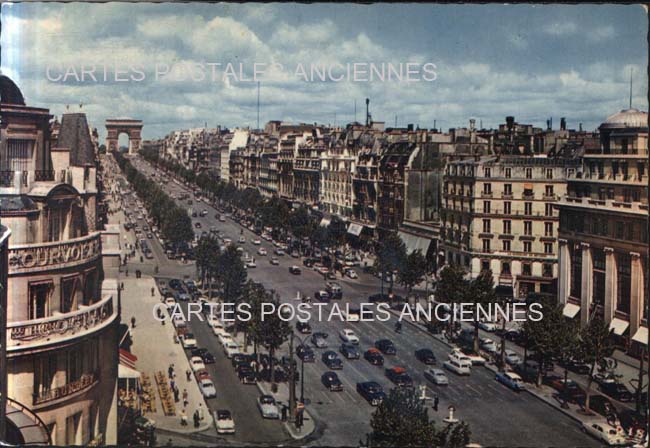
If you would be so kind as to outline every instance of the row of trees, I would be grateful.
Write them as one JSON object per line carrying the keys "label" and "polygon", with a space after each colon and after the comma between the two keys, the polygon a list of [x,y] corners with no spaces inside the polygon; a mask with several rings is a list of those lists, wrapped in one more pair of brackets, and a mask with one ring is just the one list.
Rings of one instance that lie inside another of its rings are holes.
{"label": "row of trees", "polygon": [[149,179],[143,174],[139,172],[121,152],[117,151],[112,153],[126,178],[142,201],[154,223],[160,228],[163,238],[176,247],[183,242],[187,243],[194,238],[191,219],[186,210],[178,206],[157,183]]}
{"label": "row of trees", "polygon": [[[410,296],[414,287],[424,281],[427,273],[427,262],[425,258],[419,250],[413,251],[408,254],[404,243],[398,235],[394,234],[387,234],[378,244],[376,255],[374,268],[382,274],[382,283],[386,273],[397,274],[396,279],[407,291]],[[389,275],[389,295],[394,286],[394,275]]]}

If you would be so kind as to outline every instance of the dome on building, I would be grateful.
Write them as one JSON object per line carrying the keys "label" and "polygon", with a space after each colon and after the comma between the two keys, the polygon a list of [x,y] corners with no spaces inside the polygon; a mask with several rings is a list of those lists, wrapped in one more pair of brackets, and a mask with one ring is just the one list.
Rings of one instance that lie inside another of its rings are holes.
{"label": "dome on building", "polygon": [[601,126],[601,128],[611,129],[618,128],[648,128],[648,113],[634,108],[622,110],[619,112],[610,116]]}
{"label": "dome on building", "polygon": [[0,103],[10,104],[25,105],[24,97],[23,97],[22,93],[16,84],[8,77],[4,75],[0,75]]}

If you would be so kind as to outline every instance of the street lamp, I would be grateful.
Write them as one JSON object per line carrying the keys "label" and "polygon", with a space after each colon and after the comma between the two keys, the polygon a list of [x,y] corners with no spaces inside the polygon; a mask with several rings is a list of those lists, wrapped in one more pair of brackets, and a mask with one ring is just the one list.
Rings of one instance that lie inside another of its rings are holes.
{"label": "street lamp", "polygon": [[[301,386],[300,397],[300,402],[304,404],[304,360],[305,359],[301,358],[301,367],[300,382]],[[300,342],[300,345],[304,346],[308,336],[303,339],[298,336],[292,331],[291,334],[291,347],[293,346],[293,342],[294,338]],[[295,376],[292,370],[292,378],[291,376],[292,384],[292,390],[295,390]],[[293,351],[291,350],[292,353],[290,355],[291,357],[292,369],[293,371]],[[292,407],[295,409],[295,393],[294,391],[293,396],[294,403]]]}

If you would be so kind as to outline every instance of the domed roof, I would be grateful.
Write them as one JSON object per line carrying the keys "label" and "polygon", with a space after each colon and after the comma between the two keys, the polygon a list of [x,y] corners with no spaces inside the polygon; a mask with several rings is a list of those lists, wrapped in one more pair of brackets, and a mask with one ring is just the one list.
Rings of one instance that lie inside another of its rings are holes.
{"label": "domed roof", "polygon": [[0,102],[7,104],[25,105],[24,98],[20,90],[16,84],[8,77],[4,75],[0,75]]}
{"label": "domed roof", "polygon": [[607,128],[611,129],[618,128],[648,128],[648,113],[634,108],[622,110],[619,112],[610,116],[601,126],[601,128]]}

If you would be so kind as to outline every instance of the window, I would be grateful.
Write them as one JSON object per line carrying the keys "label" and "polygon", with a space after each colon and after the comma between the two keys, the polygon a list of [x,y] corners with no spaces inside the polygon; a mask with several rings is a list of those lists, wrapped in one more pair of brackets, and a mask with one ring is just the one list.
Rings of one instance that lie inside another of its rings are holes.
{"label": "window", "polygon": [[545,196],[550,197],[554,195],[554,189],[552,185],[547,185],[545,188]]}
{"label": "window", "polygon": [[510,267],[510,263],[505,261],[501,263],[501,273],[506,275],[510,275],[511,273]]}
{"label": "window", "polygon": [[488,219],[483,219],[483,233],[490,233],[491,231],[491,221]]}
{"label": "window", "polygon": [[83,412],[79,412],[75,414],[66,418],[66,445],[80,445],[81,443],[80,424],[82,413]]}
{"label": "window", "polygon": [[614,188],[610,188],[612,187],[608,188],[607,189],[607,199],[612,200],[614,199]]}
{"label": "window", "polygon": [[554,216],[553,215],[553,204],[548,203],[546,204],[545,205],[545,216],[550,217]]}
{"label": "window", "polygon": [[628,140],[627,138],[623,138],[621,141],[621,154],[627,154],[628,152]]}
{"label": "window", "polygon": [[530,202],[525,202],[524,205],[524,214],[528,216],[532,215],[532,203]]}
{"label": "window", "polygon": [[616,309],[621,312],[628,313],[630,312],[631,282],[631,258],[629,254],[620,253],[616,254],[617,258],[617,271],[618,281],[617,292]]}
{"label": "window", "polygon": [[82,369],[83,355],[78,347],[73,349],[72,349],[67,352],[66,379],[67,384],[77,381],[81,378],[82,373]]}
{"label": "window", "polygon": [[511,214],[511,202],[504,202],[504,214]]}
{"label": "window", "polygon": [[550,237],[553,236],[553,223],[549,222],[545,222],[544,225],[545,231],[545,235],[546,237]]}
{"label": "window", "polygon": [[553,265],[549,263],[544,263],[542,267],[543,268],[542,273],[543,276],[546,277],[553,277]]}
{"label": "window", "polygon": [[634,231],[634,224],[630,222],[628,223],[626,223],[626,232],[625,239],[627,239],[629,241],[634,241],[634,236],[635,238]]}
{"label": "window", "polygon": [[544,253],[547,254],[553,254],[553,244],[551,243],[544,243]]}
{"label": "window", "polygon": [[645,164],[641,162],[640,161],[637,165],[638,178],[640,181],[645,174]]}
{"label": "window", "polygon": [[532,253],[532,243],[529,241],[524,241],[523,244],[523,252],[528,253]]}
{"label": "window", "polygon": [[491,168],[487,167],[485,167],[484,170],[484,177],[486,178],[490,178],[491,176]]}
{"label": "window", "polygon": [[531,179],[532,177],[532,169],[530,168],[526,168],[525,171],[525,175],[526,179]]}
{"label": "window", "polygon": [[524,221],[524,235],[528,236],[532,236],[532,222],[530,221]]}
{"label": "window", "polygon": [[488,260],[481,260],[481,271],[486,272],[491,270],[490,267],[490,261]]}
{"label": "window", "polygon": [[582,250],[580,246],[574,246],[570,252],[571,264],[571,283],[570,294],[572,297],[581,298],[582,274]]}
{"label": "window", "polygon": [[60,311],[63,313],[67,313],[76,310],[79,303],[78,301],[78,297],[81,293],[81,289],[79,276],[64,277],[61,281],[61,296]]}
{"label": "window", "polygon": [[551,169],[546,169],[546,179],[552,179],[553,177],[553,170]]}
{"label": "window", "polygon": [[49,299],[53,286],[52,282],[48,281],[46,282],[41,282],[30,284],[29,289],[30,298],[29,305],[29,313],[30,319],[35,319],[47,317],[50,315],[50,306]]}
{"label": "window", "polygon": [[488,253],[490,252],[490,245],[491,241],[488,239],[484,239],[483,238],[482,243],[483,252]]}
{"label": "window", "polygon": [[504,195],[512,195],[512,184],[504,184]]}
{"label": "window", "polygon": [[491,194],[492,192],[491,188],[491,184],[489,183],[484,183],[483,186],[483,193],[486,194]]}
{"label": "window", "polygon": [[640,202],[641,198],[641,196],[640,191],[635,189],[635,190],[632,191],[632,201],[635,202]]}
{"label": "window", "polygon": [[504,220],[503,223],[503,234],[507,235],[511,234],[511,221],[509,220]]}
{"label": "window", "polygon": [[616,238],[621,239],[625,238],[624,237],[625,225],[623,222],[619,221],[617,221],[616,224]]}
{"label": "window", "polygon": [[606,260],[604,251],[599,249],[592,249],[593,269],[593,300],[596,305],[604,305],[605,295],[605,285],[606,281],[605,276]]}
{"label": "window", "polygon": [[531,276],[532,274],[532,267],[531,263],[523,263],[522,266],[522,275],[527,276]]}
{"label": "window", "polygon": [[2,170],[23,171],[31,171],[34,169],[32,160],[34,141],[32,140],[18,139],[9,139],[7,143],[7,158],[1,162]]}
{"label": "window", "polygon": [[505,168],[505,178],[511,178],[511,168]]}
{"label": "window", "polygon": [[490,201],[483,201],[483,213],[489,214],[490,213],[491,205]]}
{"label": "window", "polygon": [[511,251],[511,241],[509,240],[504,240],[502,241],[503,251]]}
{"label": "window", "polygon": [[53,354],[37,357],[34,361],[34,393],[40,396],[50,391],[53,386],[53,384],[57,370],[57,358],[55,353]]}

